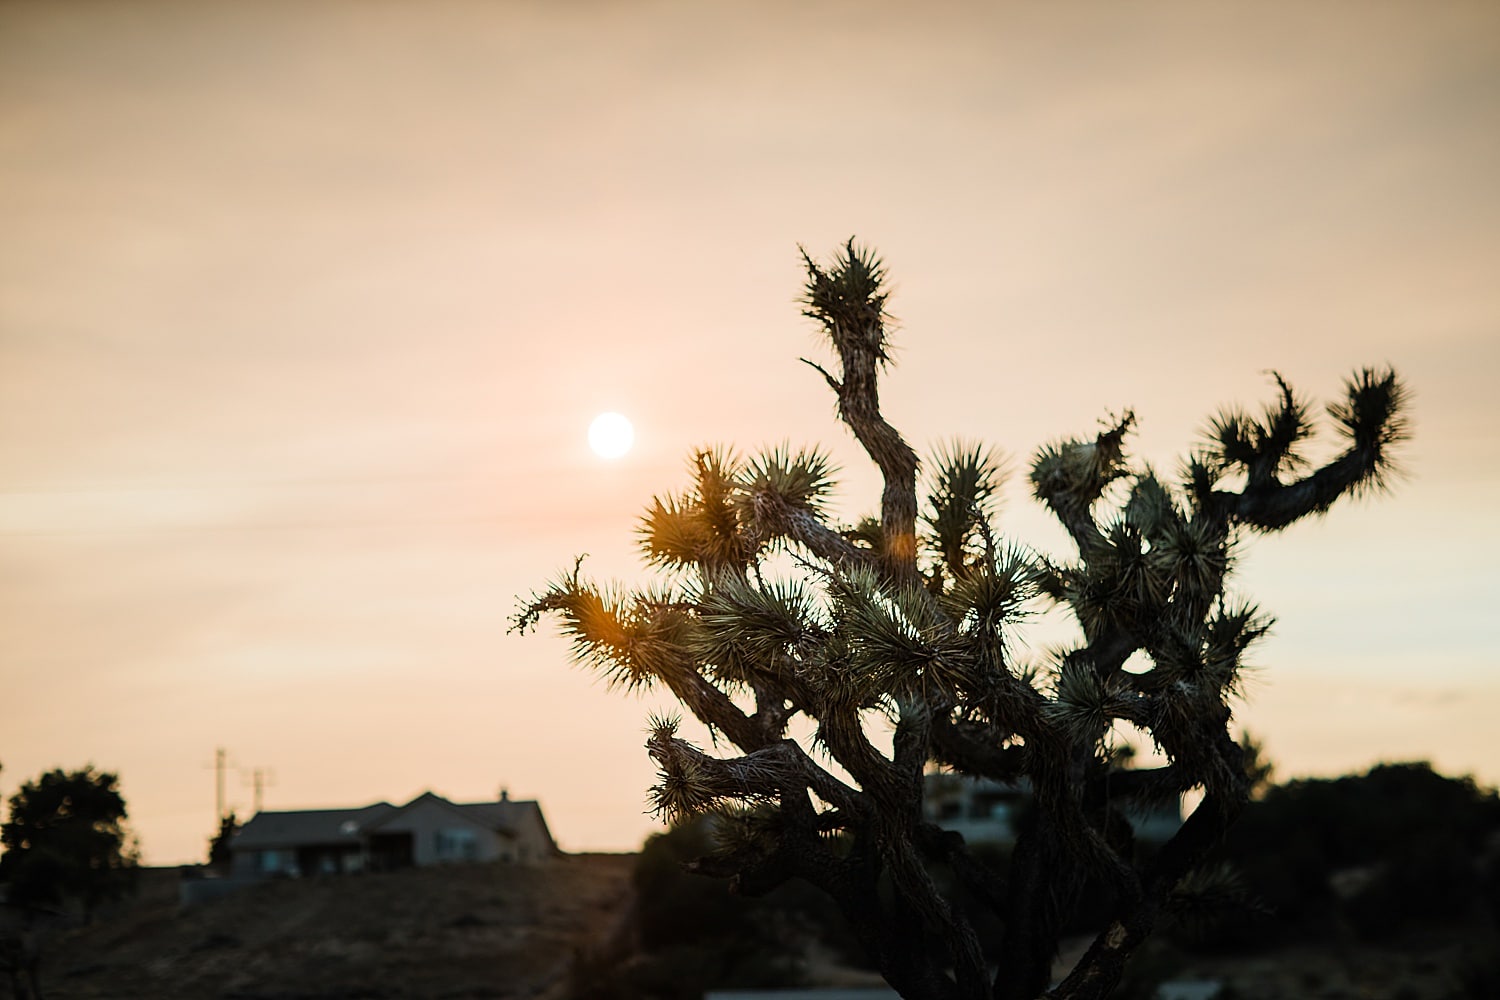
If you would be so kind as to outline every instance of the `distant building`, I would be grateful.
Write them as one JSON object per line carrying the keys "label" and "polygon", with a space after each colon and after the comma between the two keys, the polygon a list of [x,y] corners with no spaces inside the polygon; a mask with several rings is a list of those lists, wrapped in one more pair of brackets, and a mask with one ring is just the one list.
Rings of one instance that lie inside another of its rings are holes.
{"label": "distant building", "polygon": [[[925,778],[924,812],[928,820],[963,835],[966,842],[1011,845],[1017,837],[1017,823],[1032,797],[1029,780],[1022,778],[1014,784],[944,772],[927,774]],[[1181,802],[1175,798],[1157,806],[1130,806],[1123,811],[1139,842],[1164,844],[1182,824]]]}
{"label": "distant building", "polygon": [[512,801],[504,791],[497,801],[459,804],[427,791],[400,807],[382,802],[360,808],[259,812],[242,827],[231,843],[233,880],[358,872],[458,862],[535,862],[556,854],[556,847],[536,800]]}

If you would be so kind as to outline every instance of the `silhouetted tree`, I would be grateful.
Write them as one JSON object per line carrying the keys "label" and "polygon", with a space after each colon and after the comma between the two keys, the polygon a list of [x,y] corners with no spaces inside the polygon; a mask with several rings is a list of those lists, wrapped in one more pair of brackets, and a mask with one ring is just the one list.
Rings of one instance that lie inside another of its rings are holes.
{"label": "silhouetted tree", "polygon": [[55,769],[24,785],[11,797],[9,818],[0,828],[0,881],[6,884],[10,903],[32,906],[80,905],[87,918],[100,903],[120,894],[130,886],[129,872],[139,861],[124,822],[128,813],[114,773],[98,772],[91,765],[72,773]]}
{"label": "silhouetted tree", "polygon": [[[1225,593],[1232,551],[1246,533],[1270,533],[1387,481],[1392,445],[1404,438],[1403,387],[1391,371],[1360,370],[1329,412],[1345,442],[1338,457],[1310,471],[1299,453],[1312,428],[1307,404],[1277,375],[1277,400],[1260,416],[1224,411],[1175,481],[1129,461],[1125,443],[1136,419],[1127,411],[1090,438],[1064,440],[1040,449],[1031,465],[1031,488],[1070,534],[1077,555],[1054,561],[1003,540],[991,523],[1002,475],[993,451],[959,443],[936,455],[921,503],[917,455],[881,413],[877,378],[889,363],[885,271],[875,256],[850,243],[830,266],[806,258],[805,314],[818,322],[838,357],[834,372],[812,363],[836,395],[838,414],[884,475],[879,516],[841,527],[827,513],[833,470],[821,452],[776,447],[745,460],[725,448],[696,453],[687,491],[653,500],[640,527],[643,556],[666,577],[660,586],[634,592],[585,580],[578,566],[524,604],[514,623],[522,631],[556,614],[578,657],[624,688],[664,685],[735,757],[707,753],[679,737],[677,719],[654,718],[646,747],[661,771],[651,799],[666,819],[719,811],[720,848],[693,865],[753,896],[800,877],[829,893],[882,973],[905,998],[1018,1000],[1043,994],[1060,932],[1086,879],[1109,886],[1115,900],[1111,919],[1053,997],[1104,997],[1178,888],[1249,798],[1244,750],[1229,735],[1230,706],[1244,652],[1270,625],[1269,617]],[[958,836],[923,820],[924,773],[934,763],[965,774],[1032,783],[1036,812],[1003,883]],[[1201,787],[1202,803],[1149,863],[1137,863],[1120,807],[1131,800],[1167,799]],[[1016,629],[1027,610],[1042,603],[1071,611],[1082,635],[1074,645],[1039,662],[1022,660]],[[1115,772],[1105,764],[1112,725],[1123,720],[1148,734],[1170,761],[1163,767]],[[940,887],[933,872],[1003,917],[999,971],[991,982],[974,924]],[[817,757],[787,735],[799,714],[814,725]],[[887,752],[876,735],[884,725],[894,732]]]}
{"label": "silhouetted tree", "polygon": [[1278,931],[1304,940],[1309,934],[1336,932],[1341,921],[1351,925],[1362,936],[1379,939],[1415,925],[1472,918],[1486,903],[1488,853],[1500,831],[1500,798],[1494,790],[1479,788],[1470,777],[1443,777],[1424,763],[1379,764],[1366,773],[1329,779],[1301,779],[1270,787],[1259,801],[1253,802],[1214,854],[1244,871],[1246,887],[1263,898],[1278,917],[1277,928],[1246,926],[1232,944],[1254,944]]}
{"label": "silhouetted tree", "polygon": [[219,829],[210,840],[208,860],[208,864],[213,867],[227,870],[232,862],[231,843],[240,828],[236,813],[232,810],[221,817]]}

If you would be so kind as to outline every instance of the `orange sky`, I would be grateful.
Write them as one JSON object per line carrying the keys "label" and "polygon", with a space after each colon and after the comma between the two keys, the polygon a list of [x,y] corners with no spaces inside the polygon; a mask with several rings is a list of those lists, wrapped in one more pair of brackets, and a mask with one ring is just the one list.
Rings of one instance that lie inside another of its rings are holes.
{"label": "orange sky", "polygon": [[[885,253],[896,283],[898,366],[885,387],[887,413],[920,449],[959,434],[996,443],[1016,460],[1127,405],[1141,416],[1140,454],[1169,469],[1218,403],[1266,400],[1268,368],[1325,399],[1355,365],[1394,362],[1416,390],[1415,434],[1399,491],[1248,547],[1241,586],[1280,617],[1240,714],[1290,776],[1419,757],[1500,782],[1492,720],[1500,706],[1500,540],[1492,512],[1500,471],[1500,8],[1493,4],[998,4],[595,2],[11,2],[0,4],[0,791],[53,766],[117,769],[149,862],[196,859],[213,829],[213,747],[275,773],[266,803],[278,809],[405,799],[428,787],[455,798],[538,797],[565,848],[632,848],[648,830],[643,719],[663,701],[618,697],[566,661],[561,639],[505,635],[517,599],[585,551],[596,575],[635,578],[632,523],[652,493],[679,487],[686,451],[703,442],[824,442],[843,464],[850,515],[876,506],[875,478],[832,416],[827,387],[796,358],[819,350],[797,307],[799,242],[822,254],[853,233]],[[636,420],[638,448],[613,466],[586,452],[587,422],[607,408]],[[1004,531],[1049,548],[1062,542],[1014,482]],[[235,771],[230,799],[244,811],[252,796]]]}

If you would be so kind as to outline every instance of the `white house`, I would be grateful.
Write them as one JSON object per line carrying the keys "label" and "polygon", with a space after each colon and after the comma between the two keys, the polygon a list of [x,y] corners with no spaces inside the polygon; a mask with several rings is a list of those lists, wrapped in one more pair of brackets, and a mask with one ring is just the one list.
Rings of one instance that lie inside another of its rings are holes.
{"label": "white house", "polygon": [[456,862],[504,861],[525,863],[539,861],[556,853],[556,847],[536,800],[512,801],[504,791],[497,801],[459,804],[428,791],[399,807],[383,802],[359,808],[260,812],[243,826],[231,843],[233,879],[344,873]]}

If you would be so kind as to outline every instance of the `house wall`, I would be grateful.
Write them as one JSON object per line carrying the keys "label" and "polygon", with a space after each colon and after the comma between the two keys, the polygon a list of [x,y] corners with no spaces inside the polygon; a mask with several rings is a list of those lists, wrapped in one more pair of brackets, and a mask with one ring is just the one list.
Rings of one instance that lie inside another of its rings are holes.
{"label": "house wall", "polygon": [[408,833],[412,836],[413,862],[419,866],[450,862],[500,860],[508,851],[508,842],[497,833],[470,821],[460,813],[437,802],[422,802],[377,827],[380,834]]}
{"label": "house wall", "polygon": [[237,879],[253,879],[277,877],[297,877],[327,874],[344,874],[364,870],[366,858],[360,844],[346,844],[310,845],[297,847],[232,849],[231,877]]}
{"label": "house wall", "polygon": [[512,857],[506,859],[524,863],[531,863],[543,860],[551,856],[555,851],[555,846],[543,820],[539,808],[527,809],[514,824],[514,842],[511,846]]}
{"label": "house wall", "polygon": [[231,878],[238,880],[252,879],[260,877],[259,851],[238,849],[232,850],[231,873]]}

